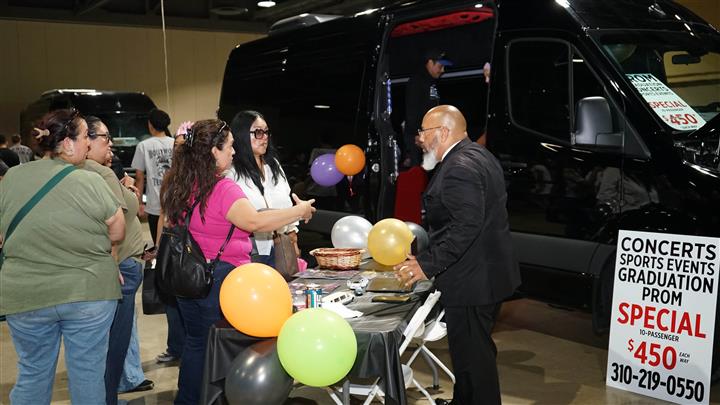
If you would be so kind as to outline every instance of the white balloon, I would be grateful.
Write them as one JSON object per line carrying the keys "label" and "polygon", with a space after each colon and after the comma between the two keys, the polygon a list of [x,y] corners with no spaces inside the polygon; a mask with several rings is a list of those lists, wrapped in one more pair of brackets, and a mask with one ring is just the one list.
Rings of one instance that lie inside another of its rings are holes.
{"label": "white balloon", "polygon": [[331,232],[331,240],[335,248],[356,248],[367,249],[367,244],[368,234],[372,228],[372,224],[363,217],[355,216],[346,216],[337,221],[334,225]]}

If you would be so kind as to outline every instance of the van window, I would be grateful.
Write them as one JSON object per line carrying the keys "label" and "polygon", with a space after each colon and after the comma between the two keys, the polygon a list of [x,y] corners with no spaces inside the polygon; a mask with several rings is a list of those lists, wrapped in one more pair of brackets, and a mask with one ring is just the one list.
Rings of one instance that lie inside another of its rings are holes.
{"label": "van window", "polygon": [[634,31],[600,31],[596,34],[599,38],[607,55],[614,61],[626,80],[632,85],[660,120],[683,138],[683,134],[700,128],[720,112],[720,42],[715,35],[708,35],[698,32]]}
{"label": "van window", "polygon": [[323,187],[315,183],[309,175],[309,169],[313,160],[323,153],[334,153],[337,148],[346,144],[355,144],[364,150],[367,145],[367,129],[356,127],[358,119],[364,61],[347,61],[337,60],[318,60],[291,71],[284,88],[291,89],[288,93],[280,95],[276,99],[282,129],[274,141],[284,162],[294,161],[296,165],[294,184],[289,183],[295,192],[299,191],[307,198],[316,198],[316,208],[321,209],[362,214],[361,193],[364,189],[362,175],[355,176],[351,179],[346,177],[334,187]]}
{"label": "van window", "polygon": [[367,127],[361,127],[365,102],[362,95],[365,60],[357,45],[346,38],[335,38],[323,46],[323,51],[297,46],[290,51],[266,52],[258,56],[258,62],[268,66],[285,66],[277,69],[270,68],[260,72],[252,63],[248,64],[245,55],[233,54],[226,70],[221,103],[223,109],[221,118],[230,122],[236,112],[247,109],[255,110],[264,115],[272,132],[272,141],[278,151],[282,166],[287,176],[291,189],[302,198],[315,198],[317,209],[363,214],[362,201],[365,197],[364,179],[362,174],[349,178],[345,177],[337,186],[323,187],[316,184],[310,176],[310,165],[317,156],[326,153],[331,153],[344,144],[354,144],[365,150],[367,143]]}
{"label": "van window", "polygon": [[[583,56],[567,43],[550,40],[519,40],[511,42],[508,59],[508,79],[510,102],[510,115],[514,124],[536,133],[550,137],[565,144],[575,144],[573,137],[579,130],[578,110],[583,100],[604,98],[610,110],[609,120],[602,122],[602,141],[598,141],[597,146],[616,146],[619,153],[625,128],[625,120],[612,101],[598,78],[588,65]],[[630,154],[642,154],[637,149]]]}
{"label": "van window", "polygon": [[552,137],[566,143],[570,143],[569,109],[568,109],[569,91],[568,87],[570,50],[566,43],[555,41],[522,40],[511,43],[508,58],[508,78],[511,118],[515,124],[535,132]]}

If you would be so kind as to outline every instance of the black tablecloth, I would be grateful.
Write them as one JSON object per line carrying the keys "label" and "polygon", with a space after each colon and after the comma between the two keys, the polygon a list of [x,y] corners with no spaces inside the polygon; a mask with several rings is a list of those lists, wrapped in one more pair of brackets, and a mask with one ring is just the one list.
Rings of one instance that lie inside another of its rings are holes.
{"label": "black tablecloth", "polygon": [[[423,293],[413,294],[409,302],[399,304],[377,303],[370,302],[374,293],[367,293],[346,306],[364,313],[362,317],[348,320],[355,333],[357,341],[357,353],[356,362],[347,377],[352,378],[373,378],[380,377],[386,404],[406,404],[405,389],[401,363],[398,351],[403,331],[416,308],[421,304],[420,300]],[[263,339],[248,336],[236,330],[224,320],[211,327],[209,335],[203,377],[201,404],[225,404],[224,389],[225,377],[231,363],[242,350]]]}

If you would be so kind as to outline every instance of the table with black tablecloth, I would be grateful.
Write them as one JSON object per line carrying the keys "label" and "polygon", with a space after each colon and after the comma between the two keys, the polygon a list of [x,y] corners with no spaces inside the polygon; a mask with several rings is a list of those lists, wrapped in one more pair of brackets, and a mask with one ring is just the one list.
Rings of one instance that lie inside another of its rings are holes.
{"label": "table with black tablecloth", "polygon": [[[405,388],[401,363],[398,350],[402,339],[402,333],[410,319],[421,303],[421,298],[425,296],[424,291],[411,294],[411,300],[405,303],[383,303],[371,302],[372,296],[378,294],[368,293],[356,298],[346,306],[351,309],[363,312],[363,316],[348,320],[356,336],[357,342],[357,355],[355,363],[347,377],[351,379],[357,378],[370,379],[381,377],[380,383],[385,395],[385,404],[406,404]],[[225,380],[230,364],[241,351],[262,339],[249,336],[236,330],[224,320],[212,326],[209,334],[206,355],[201,400],[201,404],[225,404],[224,389]],[[420,288],[415,291],[427,289]]]}

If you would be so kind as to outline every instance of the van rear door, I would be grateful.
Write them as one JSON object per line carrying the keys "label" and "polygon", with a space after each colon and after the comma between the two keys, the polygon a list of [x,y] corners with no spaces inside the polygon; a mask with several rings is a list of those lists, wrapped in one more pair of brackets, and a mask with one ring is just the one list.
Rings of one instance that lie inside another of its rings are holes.
{"label": "van rear door", "polygon": [[445,71],[430,90],[436,96],[438,104],[452,104],[463,112],[468,122],[468,134],[475,141],[485,132],[488,86],[484,74],[483,67],[490,59],[495,27],[495,10],[492,2],[454,2],[403,8],[392,14],[386,15],[385,30],[375,83],[375,125],[379,141],[379,154],[382,160],[381,171],[382,185],[378,203],[378,218],[393,217],[421,223],[420,193],[424,190],[425,173],[421,168],[413,169],[407,165],[409,154],[414,147],[414,134],[410,128],[419,127],[419,122],[408,123],[415,116],[422,118],[425,112],[411,112],[406,99],[407,86],[411,78],[424,74],[425,55],[430,49],[443,52],[452,65],[445,67]]}

